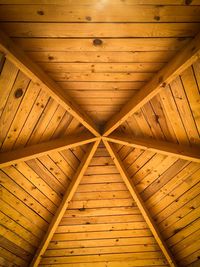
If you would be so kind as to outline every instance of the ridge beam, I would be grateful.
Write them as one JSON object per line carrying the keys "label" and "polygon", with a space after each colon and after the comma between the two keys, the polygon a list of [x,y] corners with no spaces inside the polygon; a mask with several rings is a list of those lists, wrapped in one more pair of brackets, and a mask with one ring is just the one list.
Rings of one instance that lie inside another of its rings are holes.
{"label": "ridge beam", "polygon": [[74,136],[70,135],[63,138],[52,140],[45,142],[29,146],[6,152],[1,152],[0,155],[0,168],[1,168],[14,164],[18,163],[16,162],[24,161],[39,157],[47,154],[54,151],[59,151],[79,146],[96,141],[100,138],[94,136],[90,134],[82,134],[78,136]]}
{"label": "ridge beam", "polygon": [[146,138],[140,138],[131,136],[127,136],[119,134],[111,134],[111,135],[107,137],[103,137],[104,140],[119,144],[124,145],[131,147],[138,148],[151,151],[169,156],[174,156],[185,160],[192,161],[200,163],[200,147],[196,146],[191,146],[181,145],[174,143]]}

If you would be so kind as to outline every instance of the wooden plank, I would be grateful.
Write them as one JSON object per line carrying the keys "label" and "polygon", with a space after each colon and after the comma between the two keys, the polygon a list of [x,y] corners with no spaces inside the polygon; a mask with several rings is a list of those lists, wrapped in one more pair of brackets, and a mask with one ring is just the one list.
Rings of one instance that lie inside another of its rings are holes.
{"label": "wooden plank", "polygon": [[69,179],[60,179],[60,177],[55,177],[50,171],[46,169],[44,165],[37,159],[38,160],[30,160],[25,163],[37,174],[35,175],[37,175],[50,187],[56,192],[58,196],[62,197],[69,183]]}
{"label": "wooden plank", "polygon": [[104,135],[108,135],[113,131],[121,124],[130,116],[141,107],[157,94],[161,89],[166,87],[166,84],[170,83],[174,78],[185,70],[189,66],[198,59],[200,51],[200,34],[199,34],[185,47],[168,63],[152,78],[150,82],[145,85],[138,93],[138,94],[127,103],[118,114],[111,119],[105,126]]}
{"label": "wooden plank", "polygon": [[69,202],[72,198],[79,184],[82,177],[90,162],[90,161],[94,154],[99,144],[100,140],[98,140],[91,146],[85,155],[74,176],[72,181],[67,189],[67,190],[59,207],[55,215],[52,220],[46,233],[30,265],[30,267],[32,266],[37,267],[41,260],[41,257],[47,249],[48,245],[52,238],[64,214]]}
{"label": "wooden plank", "polygon": [[156,259],[162,259],[163,261],[163,255],[159,252],[153,252],[149,254],[150,253],[141,252],[143,253],[136,253],[116,254],[106,254],[94,255],[90,256],[90,255],[85,256],[81,256],[61,257],[44,257],[41,262],[41,264],[68,263],[76,263],[81,262],[79,263],[86,262],[91,262],[95,263],[100,261],[114,261],[121,260],[125,261],[131,258],[131,260],[135,260],[135,262],[140,261],[144,261],[144,263],[146,259],[151,259],[152,261]]}
{"label": "wooden plank", "polygon": [[[172,82],[171,85],[171,89],[177,106],[182,120],[186,130],[190,143],[195,145],[196,144],[200,144],[200,139],[199,135],[192,112],[191,111],[189,103],[181,81],[180,77],[176,77],[178,78]],[[191,87],[189,91],[188,89],[188,92],[191,91]]]}
{"label": "wooden plank", "polygon": [[[36,193],[33,192],[35,188],[29,183],[27,182],[23,187],[23,182],[26,182],[26,178],[22,176],[22,174],[14,172],[10,174],[12,175],[13,173],[13,180],[5,173],[1,170],[0,169],[1,179],[1,185],[9,191],[9,192],[14,194],[19,199],[23,202],[39,216],[45,220],[46,222],[50,222],[53,216],[53,215],[45,206],[44,196],[40,203],[39,201],[42,194],[38,189]],[[44,206],[43,204],[42,206],[43,202],[44,200]],[[14,181],[16,178],[16,182]]]}
{"label": "wooden plank", "polygon": [[67,225],[59,225],[56,231],[56,233],[69,233],[86,232],[105,231],[132,230],[137,230],[148,229],[146,222],[133,222],[129,223],[114,223],[100,224],[76,225],[71,226]]}
{"label": "wooden plank", "polygon": [[[188,179],[190,182],[191,180],[191,185],[196,179],[196,175],[193,173],[199,169],[199,164],[197,163],[189,163],[184,169],[179,172],[167,183],[158,191],[151,196],[146,203],[147,203],[148,208],[151,210],[153,206],[158,205],[155,211],[160,211],[159,206],[161,206],[161,210],[165,208],[173,201],[170,197],[170,192],[174,190],[177,186],[180,190],[179,194],[181,194],[183,189],[181,189],[181,186],[187,190],[188,190],[188,186],[187,183],[181,185],[184,181]],[[162,201],[162,206],[158,203]],[[164,218],[163,216],[164,219],[165,215],[163,212]],[[160,213],[160,218],[162,217]],[[162,200],[165,198],[165,201]],[[153,212],[153,211],[154,210],[150,211]],[[193,177],[195,178],[190,178]],[[165,192],[164,194],[162,193]]]}
{"label": "wooden plank", "polygon": [[130,146],[159,153],[166,155],[173,156],[183,159],[196,162],[200,162],[200,151],[198,147],[195,147],[180,145],[173,143],[157,140],[151,139],[139,138],[128,136],[121,135],[117,134],[113,134],[107,137],[103,137],[104,140],[110,141],[112,142]]}
{"label": "wooden plank", "polygon": [[6,215],[0,211],[0,219],[1,223],[4,227],[8,229],[22,238],[22,244],[25,243],[25,248],[27,245],[27,248],[30,247],[32,248],[32,251],[34,251],[33,247],[34,248],[36,248],[39,244],[39,240],[34,234],[29,231],[25,229],[20,225]]}
{"label": "wooden plank", "polygon": [[35,85],[31,82],[28,89],[28,94],[25,95],[18,110],[10,128],[2,146],[1,150],[4,151],[8,151],[14,149],[12,148],[21,147],[19,146],[24,147],[37,122],[45,108],[49,99],[49,97],[46,93]]}
{"label": "wooden plank", "polygon": [[132,81],[134,82],[147,81],[151,78],[154,73],[152,72],[141,72],[128,73],[130,72],[122,73],[83,73],[59,72],[48,72],[49,75],[57,82],[67,81],[76,82],[92,81],[97,82],[105,81],[110,82],[116,81],[117,82],[128,82]]}
{"label": "wooden plank", "polygon": [[168,126],[172,127],[173,130],[176,137],[175,142],[177,142],[184,145],[190,144],[188,138],[184,125],[181,119],[179,111],[174,98],[173,97],[170,86],[171,84],[170,85],[165,88],[166,89],[161,90],[159,94],[161,102],[161,105],[166,118],[167,118],[167,122]]}
{"label": "wooden plank", "polygon": [[9,229],[6,227],[4,227],[1,223],[0,225],[0,235],[4,236],[7,239],[11,242],[14,243],[29,253],[33,255],[35,251],[35,247],[29,243],[20,236],[17,234],[13,232]]}
{"label": "wooden plank", "polygon": [[61,105],[73,116],[79,120],[85,127],[91,131],[94,135],[99,136],[97,128],[85,113],[81,111],[79,107],[67,96],[57,84],[34,63],[32,61],[23,51],[16,46],[14,42],[10,39],[2,32],[0,32],[0,47],[3,53],[5,53],[6,57],[10,60],[29,77],[32,78],[30,79],[39,85],[37,86],[41,86]]}
{"label": "wooden plank", "polygon": [[64,138],[60,139],[53,140],[39,144],[29,146],[8,152],[0,153],[0,166],[1,168],[7,166],[17,163],[17,162],[29,160],[38,157],[40,157],[54,151],[59,151],[70,148],[96,141],[97,138],[93,137],[92,136],[87,134],[84,134],[80,136],[68,136]]}
{"label": "wooden plank", "polygon": [[100,82],[102,83],[96,82],[68,82],[70,81],[66,82],[62,81],[64,82],[58,82],[61,87],[65,90],[69,90],[71,91],[78,90],[82,91],[87,90],[91,92],[96,91],[109,91],[109,90],[113,91],[113,90],[118,92],[123,91],[132,91],[139,90],[141,86],[145,85],[143,84],[145,83],[140,81],[134,82],[113,82],[115,83],[109,82]]}
{"label": "wooden plank", "polygon": [[[180,212],[179,210],[175,211],[173,215],[170,216],[168,220],[165,221],[166,225],[164,228],[162,224],[161,227],[162,231],[165,236],[165,238],[169,238],[174,235],[175,235],[176,232],[180,231],[194,220],[198,219],[198,214],[199,210],[198,206],[199,196],[191,201],[190,201],[183,206],[185,207],[181,207]],[[168,225],[169,223],[169,227],[167,227]]]}
{"label": "wooden plank", "polygon": [[[11,150],[19,134],[23,128],[24,122],[25,124],[26,119],[29,115],[33,105],[40,91],[40,89],[35,85],[31,82],[30,83],[28,87],[27,92],[24,96],[17,111],[10,127],[7,133],[7,135],[2,145],[1,151],[7,150]],[[34,120],[33,118],[32,124],[34,124]]]}
{"label": "wooden plank", "polygon": [[34,51],[46,51],[50,52],[55,51],[55,46],[57,51],[63,52],[68,51],[66,52],[85,51],[89,52],[96,51],[103,51],[107,52],[109,51],[114,52],[121,51],[119,52],[136,51],[176,51],[186,45],[191,38],[130,38],[122,38],[124,39],[110,38],[102,39],[103,43],[101,46],[97,46],[93,45],[93,38],[84,39],[80,39],[52,38],[13,38],[13,41],[25,51],[33,52]]}
{"label": "wooden plank", "polygon": [[146,63],[148,62],[140,63],[135,62],[131,63],[117,63],[119,62],[111,63],[64,63],[66,62],[59,63],[55,62],[51,63],[45,63],[40,63],[39,64],[43,69],[44,70],[48,72],[95,72],[93,73],[114,72],[122,72],[120,73],[127,72],[155,72],[159,70],[163,65],[165,63]]}
{"label": "wooden plank", "polygon": [[81,247],[85,248],[94,247],[92,248],[100,247],[104,247],[109,246],[113,247],[118,246],[127,246],[142,245],[146,244],[147,246],[150,245],[157,245],[154,238],[152,237],[129,237],[127,238],[121,238],[117,239],[117,240],[112,238],[110,239],[103,239],[83,240],[64,241],[54,242],[50,242],[48,249],[62,249],[64,248],[69,249],[73,247],[74,248],[81,248]]}
{"label": "wooden plank", "polygon": [[90,209],[81,209],[76,210],[72,209],[73,210],[68,209],[65,214],[64,217],[69,218],[76,216],[76,217],[95,216],[103,216],[110,215],[108,216],[117,215],[127,215],[138,214],[138,208],[134,206],[130,207],[120,207],[114,208],[116,207]]}
{"label": "wooden plank", "polygon": [[[30,5],[37,4],[35,5],[42,4],[55,5],[55,1],[53,0],[1,0],[1,4],[8,5],[12,4],[19,5]],[[131,0],[126,0],[126,2],[122,4],[129,5],[154,5],[160,5],[160,0],[134,0],[134,2]],[[194,0],[191,2],[186,3],[181,0],[174,0],[173,2],[170,0],[163,0],[162,3],[162,5],[173,5],[171,6],[177,5],[184,6],[185,4],[188,6],[196,5],[200,5],[200,1],[198,0]],[[94,5],[99,4],[99,1],[97,0],[77,0],[76,4],[85,6],[86,5]],[[70,5],[74,6],[72,1],[70,0],[57,0],[56,4],[63,5]],[[121,6],[121,0],[110,0],[110,4],[120,4]]]}
{"label": "wooden plank", "polygon": [[[105,267],[107,264],[107,267],[122,267],[120,266],[127,267],[132,267],[137,265],[137,267],[146,266],[151,266],[162,267],[167,265],[166,261],[162,259],[158,259],[155,261],[154,259],[150,259],[140,260],[141,259],[134,260],[136,259],[130,260],[129,258],[124,260],[123,259],[115,261],[110,261],[108,260],[99,262],[95,262],[95,267]],[[40,264],[40,267],[92,267],[94,266],[94,262],[83,262],[79,263],[72,263],[66,264],[68,263],[60,264],[61,263],[55,264]],[[198,267],[198,265],[194,266],[197,267]]]}
{"label": "wooden plank", "polygon": [[197,128],[200,135],[200,110],[199,105],[200,97],[199,88],[199,84],[197,84],[197,82],[196,78],[194,74],[193,67],[189,68],[182,73],[181,78],[189,103],[196,125]]}
{"label": "wooden plank", "polygon": [[41,177],[37,177],[39,176],[24,162],[20,162],[20,163],[15,164],[15,168],[25,176],[27,180],[28,180],[37,188],[44,194],[45,194],[47,198],[49,198],[57,207],[60,203],[61,199],[59,195],[54,191],[54,188],[51,188]]}
{"label": "wooden plank", "polygon": [[[184,171],[186,172],[188,169],[189,174],[187,175],[182,171],[184,173],[178,173],[178,175],[174,176],[169,183],[169,184],[162,188],[169,187],[170,189],[170,193],[165,193],[167,194],[163,196],[165,197],[161,197],[161,201],[157,203],[152,207],[150,209],[151,214],[152,214],[158,223],[160,223],[173,213],[180,204],[179,199],[183,204],[189,200],[187,199],[192,199],[194,193],[194,197],[196,193],[197,192],[194,191],[199,190],[199,175],[200,171],[196,171],[196,172],[186,168]],[[172,186],[172,180],[174,185],[176,183],[176,179],[178,180],[177,185],[178,186],[174,189]],[[180,181],[180,180],[182,176],[183,181],[184,182]],[[197,187],[193,190],[192,188],[193,186]],[[187,184],[190,183],[189,185]]]}
{"label": "wooden plank", "polygon": [[166,171],[152,183],[141,193],[141,196],[146,203],[148,202],[147,199],[149,198],[164,186],[176,175],[189,164],[189,162],[182,159],[178,159],[175,163],[168,168],[167,171]]}
{"label": "wooden plank", "polygon": [[[14,208],[1,199],[1,211],[6,215],[11,218],[28,231],[30,232],[34,232],[34,236],[38,238],[39,239],[41,239],[44,233],[37,225],[35,220],[32,217],[30,220],[30,215],[28,214],[29,218],[25,217],[25,214],[22,215],[19,210],[18,207],[14,206],[16,207]],[[22,209],[21,211],[22,213],[26,210]],[[4,192],[4,197],[5,195],[5,190]]]}
{"label": "wooden plank", "polygon": [[53,51],[49,52],[42,51],[44,52],[26,52],[35,62],[42,63],[53,63],[57,62],[61,63],[65,62],[66,63],[104,63],[145,63],[165,63],[174,55],[174,51],[148,51],[140,52],[142,51],[128,52],[120,52],[122,51],[114,52],[106,52],[101,51],[97,52],[89,52],[85,51],[73,53],[65,51],[66,52]]}
{"label": "wooden plank", "polygon": [[[19,71],[14,84],[11,91],[8,93],[10,93],[5,106],[4,105],[4,109],[0,119],[1,128],[0,135],[0,139],[2,140],[2,144],[14,119],[16,115],[17,111],[20,106],[23,99],[27,92],[27,88],[30,81],[21,71]],[[16,96],[18,91],[16,90],[20,89],[22,93],[23,94],[19,97]],[[6,88],[5,88],[6,90],[8,89]]]}
{"label": "wooden plank", "polygon": [[[149,173],[147,168],[147,173],[145,177],[142,180],[140,177],[138,172],[134,177],[134,178],[136,182],[136,187],[139,193],[143,192],[143,191],[161,176],[169,168],[177,161],[177,158],[173,157],[167,157],[163,155],[162,154],[163,160],[162,158],[158,165],[158,163],[154,163],[154,167],[153,165]],[[161,153],[156,155],[160,155],[161,157]],[[145,164],[145,168],[146,170],[146,166]]]}
{"label": "wooden plank", "polygon": [[24,260],[12,253],[8,250],[4,249],[5,248],[0,247],[0,255],[6,259],[7,260],[11,262],[13,262],[18,266],[27,267],[28,265],[27,261]]}
{"label": "wooden plank", "polygon": [[90,255],[112,253],[118,253],[137,252],[145,252],[149,251],[150,252],[159,250],[158,246],[152,245],[143,246],[145,245],[139,245],[137,246],[117,246],[109,247],[89,248],[80,248],[66,249],[48,250],[46,251],[45,256],[49,257],[62,256],[71,256],[71,254],[76,255],[85,255],[89,254]]}
{"label": "wooden plank", "polygon": [[29,261],[31,258],[32,257],[30,253],[27,252],[21,248],[5,238],[6,237],[0,236],[1,247],[8,250],[12,253],[16,255],[17,256],[18,256],[26,261]]}
{"label": "wooden plank", "polygon": [[10,92],[15,81],[18,71],[17,67],[12,63],[8,60],[5,60],[5,62],[3,66],[3,68],[0,75],[0,96],[1,94],[0,103],[0,117],[2,113]]}
{"label": "wooden plank", "polygon": [[[70,1],[59,0],[56,4],[52,1],[19,1],[9,1],[7,2],[13,4],[8,6],[6,1],[2,0],[1,3],[3,3],[0,14],[1,21],[26,21],[35,22],[39,21],[44,22],[88,22],[92,23],[97,22],[160,22],[193,22],[199,21],[200,7],[192,5],[199,4],[199,0],[192,1],[190,6],[186,4],[185,6],[183,1],[162,1],[161,4],[158,0],[154,1],[128,1],[124,2],[116,1],[112,1],[100,3],[96,1],[78,1],[76,5]],[[19,9],[19,3],[23,4]],[[21,14],[19,10],[23,10],[23,14]],[[69,12],[73,10],[73,13]],[[112,10],[112,12],[108,11]]]}
{"label": "wooden plank", "polygon": [[113,160],[123,179],[125,183],[136,203],[148,225],[150,229],[167,260],[170,266],[177,266],[175,261],[170,251],[165,243],[156,226],[149,213],[149,212],[145,206],[143,201],[139,194],[136,190],[135,186],[132,180],[130,179],[128,174],[121,161],[121,160],[118,155],[115,151],[112,145],[107,142],[108,141],[103,140],[104,143]]}
{"label": "wooden plank", "polygon": [[177,142],[177,140],[173,129],[171,124],[171,120],[172,119],[168,120],[165,112],[163,109],[162,103],[161,102],[160,95],[156,95],[150,102],[153,109],[155,113],[154,117],[156,122],[158,122],[162,131],[164,135],[166,140],[169,142]]}
{"label": "wooden plank", "polygon": [[190,217],[189,219],[190,219],[189,223],[186,227],[182,228],[179,226],[181,229],[180,231],[176,231],[176,233],[167,240],[169,241],[167,241],[170,247],[172,247],[177,244],[181,241],[189,236],[193,233],[200,229],[199,228],[200,219],[196,217],[198,217],[198,215],[195,216],[197,219],[193,221],[192,222]]}
{"label": "wooden plank", "polygon": [[90,208],[113,207],[128,207],[132,206],[133,203],[132,198],[129,198],[125,199],[117,199],[97,200],[92,200],[74,201],[76,200],[71,201],[69,205],[69,209],[80,209],[84,207],[85,208]]}
{"label": "wooden plank", "polygon": [[[45,38],[43,37],[50,38],[83,38],[94,37],[98,36],[100,38],[127,38],[148,37],[150,36],[154,38],[165,37],[191,37],[195,36],[198,32],[200,24],[198,23],[148,23],[148,27],[146,27],[146,23],[117,23],[117,28],[115,23],[105,23],[105,20],[103,24],[99,23],[59,23],[61,22],[53,23],[39,23],[37,22],[33,23],[25,22],[27,23],[14,22],[16,23],[8,22],[1,22],[1,29],[7,33],[11,37],[15,37],[19,38],[23,37],[27,38],[29,37],[36,38],[34,37]],[[200,6],[199,8],[199,18],[200,16]],[[105,19],[105,14],[103,18]]]}
{"label": "wooden plank", "polygon": [[[35,235],[41,238],[48,225],[47,221],[46,221],[27,205],[24,203],[25,202],[11,193],[5,188],[2,187],[0,197],[1,201],[4,201],[7,205],[1,206],[3,206],[2,211],[4,210],[8,215],[15,209],[21,216],[21,213],[29,220],[33,223],[33,221],[36,227],[33,226],[32,229],[33,230],[35,231]],[[30,231],[30,227],[27,222],[26,228]],[[12,207],[10,212],[10,208],[8,206],[8,205]],[[15,214],[11,215],[14,216],[14,215]],[[6,208],[6,212],[5,210]],[[37,229],[38,227],[38,231]]]}

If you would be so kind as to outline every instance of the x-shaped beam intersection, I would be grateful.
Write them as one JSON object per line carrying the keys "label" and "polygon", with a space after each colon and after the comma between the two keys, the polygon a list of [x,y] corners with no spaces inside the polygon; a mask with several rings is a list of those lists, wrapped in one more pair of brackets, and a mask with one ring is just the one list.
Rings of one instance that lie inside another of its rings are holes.
{"label": "x-shaped beam intersection", "polygon": [[111,120],[107,122],[104,128],[101,132],[99,129],[85,112],[81,111],[78,105],[45,73],[21,50],[0,30],[0,51],[10,60],[34,82],[46,90],[50,95],[54,99],[70,113],[75,118],[87,128],[91,132],[88,134],[82,134],[78,136],[70,136],[60,139],[54,140],[9,152],[0,153],[0,167],[4,167],[18,162],[41,156],[55,150],[59,151],[89,143],[89,148],[76,172],[48,229],[30,265],[36,267],[40,262],[42,256],[46,250],[50,241],[58,226],[62,217],[80,182],[101,140],[102,140],[130,192],[148,225],[167,260],[170,266],[177,266],[171,253],[161,235],[142,199],[136,189],[114,147],[112,143],[116,143],[150,150],[168,155],[173,155],[188,160],[200,162],[200,154],[197,148],[179,145],[153,140],[135,138],[128,136],[112,135],[112,132],[124,122],[130,116],[157,94],[178,75],[200,57],[200,33],[184,48],[145,85]]}

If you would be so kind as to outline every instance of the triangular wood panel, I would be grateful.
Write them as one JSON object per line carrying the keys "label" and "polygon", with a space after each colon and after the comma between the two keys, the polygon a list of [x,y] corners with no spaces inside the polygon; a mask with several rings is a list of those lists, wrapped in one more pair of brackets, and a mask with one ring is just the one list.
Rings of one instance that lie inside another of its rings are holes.
{"label": "triangular wood panel", "polygon": [[14,262],[20,266],[28,266],[28,263],[33,256],[43,237],[47,228],[60,204],[63,196],[68,187],[77,167],[78,167],[82,158],[86,148],[81,148],[64,150],[60,152],[52,152],[48,155],[15,164],[1,169],[1,227],[1,238],[2,256],[8,259],[4,262],[10,259],[12,263],[12,257],[9,257],[9,253],[14,253],[15,257]]}
{"label": "triangular wood panel", "polygon": [[200,223],[199,219],[200,187],[200,36],[200,0],[185,1],[113,0],[108,1],[86,0],[71,1],[67,0],[1,0],[0,5],[0,266],[5,267],[93,267],[185,266],[195,267],[200,265]]}
{"label": "triangular wood panel", "polygon": [[66,211],[42,259],[40,266],[45,266],[49,264],[53,264],[58,267],[61,263],[67,266],[84,266],[91,266],[86,263],[92,263],[98,266],[122,266],[129,266],[134,264],[138,266],[151,266],[156,265],[168,266],[150,230],[128,190],[105,147],[101,146],[97,150],[80,183],[75,194]]}

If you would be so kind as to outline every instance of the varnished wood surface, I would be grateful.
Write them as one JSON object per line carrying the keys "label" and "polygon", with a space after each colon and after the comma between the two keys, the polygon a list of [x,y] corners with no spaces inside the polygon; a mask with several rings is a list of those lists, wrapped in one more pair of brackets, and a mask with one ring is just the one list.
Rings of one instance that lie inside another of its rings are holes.
{"label": "varnished wood surface", "polygon": [[[187,1],[113,0],[109,1],[85,0],[72,1],[68,0],[35,0],[0,0],[0,26],[18,47],[50,77],[57,83],[63,94],[67,93],[78,105],[78,112],[82,115],[82,109],[95,121],[95,126],[102,126],[120,110],[131,98],[135,96],[156,73],[175,57],[180,50],[189,43],[199,30],[200,16],[200,0]],[[42,147],[44,143],[54,144],[57,140],[77,135],[81,141],[87,133],[86,128],[61,105],[52,96],[43,86],[38,86],[32,76],[20,65],[0,53],[0,156],[5,153],[17,155],[15,151],[29,151],[30,158],[10,163],[0,169],[0,265],[4,267],[14,266],[18,267],[29,266],[48,229],[77,170],[82,163],[88,144],[52,151],[47,151],[42,154],[33,155],[32,146]],[[39,266],[100,267],[169,266],[144,218],[137,207],[106,149],[100,144],[83,177],[58,226]],[[115,143],[114,146],[121,161],[151,217],[178,266],[199,266],[199,224],[199,209],[200,197],[199,184],[200,164],[181,158],[178,153],[171,155]],[[145,104],[141,106],[116,129],[116,134],[163,143],[169,142],[176,147],[188,147],[197,151],[200,144],[200,111],[199,107],[200,65],[198,60],[174,77],[169,84]]]}

